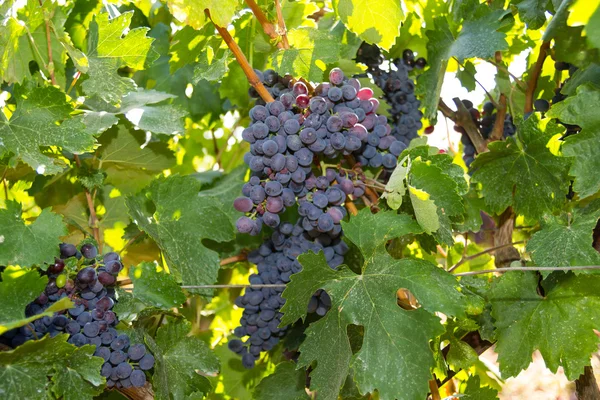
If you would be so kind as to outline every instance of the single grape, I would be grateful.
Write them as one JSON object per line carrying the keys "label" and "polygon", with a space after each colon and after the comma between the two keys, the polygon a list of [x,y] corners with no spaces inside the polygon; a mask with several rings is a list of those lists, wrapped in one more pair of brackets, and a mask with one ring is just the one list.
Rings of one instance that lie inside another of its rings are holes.
{"label": "single grape", "polygon": [[550,106],[548,101],[544,99],[537,99],[536,101],[535,99],[534,106],[535,110],[539,112],[546,112],[549,110]]}
{"label": "single grape", "polygon": [[77,273],[77,280],[79,283],[86,284],[92,283],[93,281],[97,279],[97,277],[96,270],[92,267],[86,267],[82,269]]}
{"label": "single grape", "polygon": [[246,197],[239,197],[234,200],[234,207],[237,211],[247,213],[245,212],[249,212],[253,209],[254,205],[254,204],[250,198]]}
{"label": "single grape", "polygon": [[60,248],[61,258],[64,259],[75,256],[77,252],[77,250],[75,246],[71,244],[63,243],[59,246]]}
{"label": "single grape", "polygon": [[139,367],[143,370],[148,370],[152,368],[153,368],[155,361],[154,357],[151,354],[147,353],[140,359],[139,363]]}
{"label": "single grape", "polygon": [[122,379],[128,378],[131,374],[133,369],[131,365],[126,362],[122,362],[116,366],[117,376]]}
{"label": "single grape", "polygon": [[137,370],[132,371],[130,376],[129,378],[133,387],[142,387],[145,385],[146,381],[146,377],[143,371],[139,370],[135,369]]}
{"label": "single grape", "polygon": [[95,258],[98,254],[98,250],[97,249],[94,245],[90,243],[87,243],[82,246],[80,250],[83,256],[87,259],[91,259]]}

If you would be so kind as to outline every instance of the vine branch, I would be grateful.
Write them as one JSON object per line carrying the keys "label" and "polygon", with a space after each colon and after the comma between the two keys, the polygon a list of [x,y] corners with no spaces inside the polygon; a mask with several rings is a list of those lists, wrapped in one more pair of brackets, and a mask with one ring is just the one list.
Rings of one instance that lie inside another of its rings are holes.
{"label": "vine branch", "polygon": [[505,248],[510,247],[516,244],[521,244],[526,241],[518,241],[515,242],[504,244],[486,249],[478,253],[465,257],[461,258],[457,263],[448,270],[449,273],[453,271],[463,264],[471,260],[479,257],[486,254]]}
{"label": "vine branch", "polygon": [[[48,56],[48,60],[47,67],[52,85],[56,85],[57,84],[54,71],[54,67],[52,51],[51,38],[50,25],[48,17],[44,14],[44,18],[46,34],[47,46]],[[43,8],[43,4],[42,0],[38,0],[41,8],[43,13],[44,12]]]}
{"label": "vine branch", "polygon": [[284,18],[283,17],[280,1],[281,0],[275,0],[276,9],[278,20],[278,30],[282,40],[284,50],[285,49],[289,49],[289,44],[287,36],[287,31]]}
{"label": "vine branch", "polygon": [[273,40],[277,40],[276,46],[281,49],[284,48],[284,44],[279,40],[279,36],[275,29],[274,25],[267,19],[265,15],[257,4],[254,0],[245,0],[245,2],[252,11],[258,21],[261,25],[265,34],[269,36]]}
{"label": "vine branch", "polygon": [[464,128],[469,138],[474,145],[478,153],[483,153],[488,151],[486,142],[477,128],[473,121],[472,117],[470,113],[459,98],[455,97],[453,101],[457,107],[457,110],[455,114],[456,119],[455,122],[459,125]]}
{"label": "vine branch", "polygon": [[525,95],[525,106],[524,111],[526,114],[533,111],[533,99],[539,77],[545,60],[548,54],[547,50],[548,50],[551,42],[547,41],[542,43],[539,54],[530,77],[527,83],[527,89]]}
{"label": "vine branch", "polygon": [[273,102],[274,99],[264,86],[251,66],[237,43],[233,39],[227,30],[227,29],[219,26],[211,19],[209,11],[205,10],[207,16],[210,18],[218,32],[225,42],[236,58],[247,78],[251,86],[255,88],[257,92],[264,101],[268,103]]}
{"label": "vine branch", "polygon": [[[87,188],[84,188],[87,202],[90,213],[90,219],[89,224],[92,229],[94,239],[95,239],[99,246],[101,245],[100,238],[100,234],[98,224],[98,220],[94,204],[94,201],[91,194]],[[77,167],[81,169],[81,162],[78,155],[74,153],[74,157]]]}

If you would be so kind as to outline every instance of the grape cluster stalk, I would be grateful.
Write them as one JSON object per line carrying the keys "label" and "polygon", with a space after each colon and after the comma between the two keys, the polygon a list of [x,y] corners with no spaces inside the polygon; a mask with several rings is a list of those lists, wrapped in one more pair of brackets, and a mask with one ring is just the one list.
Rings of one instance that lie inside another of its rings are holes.
{"label": "grape cluster stalk", "polygon": [[[75,245],[63,243],[60,247],[60,257],[49,265],[45,273],[48,277],[48,282],[44,290],[34,301],[27,305],[25,315],[29,317],[43,313],[53,304],[66,297],[72,300],[75,306],[65,311],[56,312],[53,316],[44,316],[22,327],[8,331],[0,337],[0,343],[14,348],[28,341],[40,339],[46,335],[53,337],[60,334],[69,334],[68,343],[78,347],[89,345],[95,346],[94,356],[101,357],[104,361],[100,373],[104,377],[108,388],[119,388],[141,387],[146,384],[146,371],[153,369],[155,360],[144,344],[131,343],[129,335],[118,332],[115,328],[119,321],[113,309],[117,301],[115,290],[116,278],[123,267],[119,255],[113,252],[99,256],[96,247],[90,243],[84,243],[79,250]],[[73,258],[81,268],[71,277],[65,267]]]}
{"label": "grape cluster stalk", "polygon": [[[252,123],[243,131],[242,138],[250,144],[250,150],[244,157],[252,175],[242,189],[242,196],[234,200],[235,209],[245,214],[235,223],[239,232],[258,236],[265,229],[269,230],[268,237],[260,248],[250,253],[248,260],[257,265],[258,273],[250,276],[250,284],[287,284],[292,274],[302,270],[297,256],[308,251],[323,252],[329,266],[334,269],[342,264],[348,248],[343,239],[341,222],[348,214],[344,206],[347,199],[361,199],[367,190],[364,169],[390,174],[397,165],[398,156],[407,148],[406,143],[394,136],[386,117],[378,114],[379,101],[373,97],[373,89],[362,87],[358,79],[346,77],[339,68],[330,71],[329,82],[319,83],[314,89],[302,81],[295,81],[288,76],[281,76],[271,70],[256,73],[275,100],[267,104],[259,98],[250,112]],[[282,314],[280,310],[285,301],[281,296],[282,288],[249,288],[235,303],[244,310],[239,327],[233,332],[238,339],[229,340],[229,348],[240,355],[245,368],[252,368],[262,352],[272,349],[286,333],[287,327],[280,327]],[[331,298],[322,290],[313,295],[307,310],[323,316],[331,305]],[[356,160],[356,164],[344,169],[340,166],[349,159]],[[297,207],[294,213],[285,213],[289,208]],[[257,97],[257,93],[252,88],[250,95]]]}

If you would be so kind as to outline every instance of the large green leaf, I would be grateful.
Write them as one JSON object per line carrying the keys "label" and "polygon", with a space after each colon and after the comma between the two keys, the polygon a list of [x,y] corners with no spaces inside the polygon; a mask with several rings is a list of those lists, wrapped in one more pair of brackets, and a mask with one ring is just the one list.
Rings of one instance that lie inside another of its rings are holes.
{"label": "large green leaf", "polygon": [[94,347],[89,345],[79,348],[67,343],[68,335],[61,334],[51,338],[47,336],[40,340],[29,341],[14,350],[7,352],[0,352],[0,391],[3,399],[10,400],[46,400],[50,391],[67,399],[90,399],[101,392],[104,379],[100,375],[100,368],[103,363],[102,359],[98,357],[93,357]]}
{"label": "large green leaf", "polygon": [[127,203],[132,219],[137,223],[138,227],[152,237],[164,253],[172,273],[185,285],[196,285],[213,284],[216,280],[219,267],[219,259],[217,253],[204,247],[201,239],[209,239],[219,242],[228,241],[234,239],[234,228],[228,215],[223,211],[224,206],[213,197],[199,197],[200,183],[191,176],[173,176],[154,181],[143,193],[127,199]]}
{"label": "large green leaf", "polygon": [[[542,225],[542,229],[534,234],[527,243],[527,249],[536,265],[546,267],[563,267],[573,265],[600,265],[600,254],[593,246],[593,231],[600,216],[600,201],[595,201],[584,208],[577,209],[570,215],[566,215],[561,218],[551,217]],[[576,273],[585,271],[574,271]]]}
{"label": "large green leaf", "polygon": [[546,0],[518,0],[513,2],[516,6],[519,12],[521,19],[527,24],[527,28],[533,30],[541,28],[544,24],[546,20],[546,7],[550,1]]}
{"label": "large green leaf", "polygon": [[153,386],[156,399],[161,400],[195,398],[203,398],[199,393],[206,393],[212,388],[207,378],[199,374],[214,376],[219,372],[219,361],[206,343],[194,336],[189,336],[191,326],[188,321],[178,320],[165,325],[158,329],[155,339],[146,334],[146,342],[155,356],[156,361],[153,377]]}
{"label": "large green leaf", "polygon": [[196,29],[201,28],[206,22],[205,10],[210,11],[211,18],[214,23],[222,27],[228,26],[239,6],[240,0],[168,0],[167,3],[174,17],[180,21]]}
{"label": "large green leaf", "polygon": [[133,12],[126,12],[110,20],[108,12],[96,15],[90,26],[88,39],[89,77],[83,84],[83,88],[88,96],[97,96],[107,102],[116,103],[125,95],[136,88],[135,83],[129,78],[119,76],[116,69],[126,66],[133,69],[143,69],[146,58],[151,46],[153,39],[145,36],[149,28],[136,28],[129,30]]}
{"label": "large green leaf", "polygon": [[158,308],[168,309],[179,306],[187,299],[172,275],[164,271],[158,273],[157,267],[154,263],[144,262],[130,269],[130,276],[134,285],[133,296],[145,303]]}
{"label": "large green leaf", "polygon": [[[305,332],[307,336],[300,348],[298,367],[306,367],[316,361],[317,365],[311,373],[311,387],[321,399],[335,399],[351,368],[355,371],[354,378],[362,394],[377,390],[381,399],[396,399],[401,392],[404,398],[424,398],[428,391],[428,382],[431,378],[430,369],[435,364],[428,342],[443,332],[439,319],[432,313],[439,311],[449,315],[462,315],[464,306],[463,296],[456,290],[457,284],[455,278],[433,264],[422,260],[408,259],[395,260],[386,252],[385,245],[389,240],[410,233],[420,233],[420,228],[412,218],[392,212],[381,212],[374,216],[367,208],[343,225],[345,238],[357,246],[365,261],[359,275],[342,266],[337,272],[329,268],[323,254],[307,253],[298,258],[304,270],[294,275],[283,294],[286,300],[282,325],[288,324],[306,316],[306,306],[316,289],[325,289],[332,299],[332,307],[324,317],[311,325]],[[409,289],[423,307],[410,311],[404,310],[397,305],[396,291],[401,288]],[[353,355],[346,329],[350,324],[364,326],[364,336],[361,349]],[[393,373],[398,379],[388,379]]]}
{"label": "large green leaf", "polygon": [[400,2],[393,0],[334,0],[334,8],[342,21],[348,29],[356,34],[362,39],[368,43],[377,44],[384,49],[387,50],[391,48],[399,34],[399,30],[404,18]]}
{"label": "large green leaf", "polygon": [[26,225],[21,216],[21,205],[13,201],[8,201],[5,209],[0,209],[0,264],[25,266],[40,265],[45,262],[49,262],[59,255],[60,236],[65,235],[67,231],[61,217],[46,209],[37,218],[33,223]]}
{"label": "large green leaf", "polygon": [[526,120],[518,124],[518,138],[509,138],[505,141],[491,142],[488,147],[490,151],[479,155],[473,164],[473,181],[480,183],[483,196],[486,203],[491,210],[497,213],[501,212],[509,206],[513,206],[518,214],[534,218],[553,211],[561,206],[564,202],[568,187],[567,171],[569,163],[567,159],[553,154],[547,146],[550,139],[562,130],[553,122],[548,123],[545,130],[541,131],[539,119],[533,115]]}
{"label": "large green leaf", "polygon": [[100,162],[99,168],[107,172],[106,183],[115,185],[122,193],[136,192],[145,186],[159,173],[175,165],[175,157],[166,144],[159,142],[145,144],[145,134],[141,131],[128,130],[123,124],[104,133],[98,140],[101,145],[99,158]]}
{"label": "large green leaf", "polygon": [[532,362],[532,353],[536,350],[540,351],[548,368],[555,373],[558,367],[562,366],[568,379],[573,380],[583,373],[584,367],[589,364],[592,353],[596,352],[599,340],[594,331],[600,328],[600,294],[598,290],[600,283],[600,276],[554,273],[542,283],[544,295],[540,295],[538,289],[538,277],[535,273],[515,272],[508,272],[497,281],[490,293],[490,299],[492,306],[492,315],[495,320],[497,344],[496,349],[499,355],[500,370],[505,377],[516,376]]}
{"label": "large green leaf", "polygon": [[328,32],[307,27],[302,27],[288,32],[288,39],[290,44],[290,48],[280,50],[273,55],[272,63],[275,70],[281,74],[290,73],[297,77],[302,77],[311,81],[322,81],[325,68],[327,63],[332,63],[338,60],[341,47],[339,41],[332,35]]}
{"label": "large green leaf", "polygon": [[572,164],[569,174],[575,177],[573,188],[581,197],[588,197],[600,190],[600,177],[597,172],[600,167],[600,117],[596,110],[595,106],[600,100],[600,92],[587,86],[582,86],[578,90],[576,95],[554,105],[548,113],[550,117],[558,118],[565,123],[578,125],[582,128],[581,132],[566,139],[563,148],[564,156],[572,157]]}
{"label": "large green leaf", "polygon": [[278,400],[282,399],[291,400],[306,400],[310,399],[305,390],[306,376],[304,369],[296,370],[294,362],[284,362],[278,364],[274,372],[262,380],[255,390],[253,399],[258,400]]}
{"label": "large green leaf", "polygon": [[87,132],[81,121],[71,118],[70,114],[73,110],[64,93],[60,89],[53,87],[37,87],[29,89],[23,86],[15,90],[17,107],[10,119],[6,118],[5,114],[0,112],[0,156],[4,153],[11,153],[29,165],[40,174],[55,174],[62,171],[65,166],[64,162],[49,156],[43,151],[43,147],[55,146],[74,153],[82,153],[93,149],[94,141],[93,136]]}

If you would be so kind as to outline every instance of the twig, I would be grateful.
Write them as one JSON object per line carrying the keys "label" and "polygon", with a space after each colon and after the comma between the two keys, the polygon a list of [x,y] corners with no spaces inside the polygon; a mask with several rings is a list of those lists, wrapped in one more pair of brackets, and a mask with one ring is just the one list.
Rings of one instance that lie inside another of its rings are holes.
{"label": "twig", "polygon": [[456,118],[456,123],[463,128],[464,128],[469,138],[475,147],[478,153],[483,153],[488,151],[486,142],[477,128],[474,123],[471,114],[464,105],[460,99],[457,97],[452,99],[457,107]]}
{"label": "twig", "polygon": [[220,260],[220,266],[224,266],[230,264],[238,262],[246,261],[247,259],[247,252],[243,252],[237,255]]}
{"label": "twig", "polygon": [[547,41],[542,43],[539,54],[530,77],[527,84],[527,89],[525,95],[525,104],[524,113],[528,113],[533,111],[533,99],[539,77],[545,60],[547,56],[547,51],[550,46],[550,42]]}
{"label": "twig", "polygon": [[[507,101],[506,97],[504,93],[500,93],[499,102],[496,106],[497,110],[496,119],[492,131],[490,135],[489,142],[494,141],[501,140],[503,136],[505,120],[507,105]],[[500,51],[495,52],[496,61],[499,65],[502,61],[502,55]]]}
{"label": "twig", "polygon": [[[56,85],[57,84],[54,71],[54,67],[52,51],[51,39],[50,24],[47,16],[44,15],[46,34],[48,54],[48,62],[47,67],[52,85]],[[40,7],[42,7],[42,13],[43,11],[43,4],[42,0],[39,0]]]}
{"label": "twig", "polygon": [[474,80],[483,90],[489,99],[492,104],[496,107],[498,106],[496,102],[492,96],[486,89],[476,78],[474,74],[469,74],[471,73],[467,72],[465,66],[455,57],[453,57],[456,62],[462,67],[464,71],[468,73]]}
{"label": "twig", "polygon": [[352,216],[356,216],[358,214],[358,210],[353,202],[348,198],[347,198],[345,202],[345,206],[347,210]]}
{"label": "twig", "polygon": [[275,29],[274,25],[267,19],[265,15],[257,4],[254,0],[245,0],[246,3],[250,8],[258,21],[261,25],[265,34],[269,36],[273,40],[277,40],[276,46],[281,49],[284,48],[284,44],[279,40],[279,36]]}
{"label": "twig", "polygon": [[[218,32],[235,56],[237,61],[245,74],[251,86],[254,87],[257,92],[264,101],[268,103],[273,102],[274,100],[270,93],[269,93],[260,80],[246,58],[239,46],[233,39],[227,30],[227,29],[219,26],[213,23]],[[208,10],[205,10],[206,14],[210,19],[210,14]]]}
{"label": "twig", "polygon": [[453,121],[455,123],[457,119],[456,114],[442,99],[440,99],[438,104],[438,108],[442,113],[445,117]]}
{"label": "twig", "polygon": [[8,168],[5,168],[4,172],[2,176],[2,181],[4,189],[5,199],[7,201],[8,201],[9,191],[8,193],[8,188],[6,180],[6,176],[7,174]]}
{"label": "twig", "polygon": [[477,253],[470,256],[461,258],[457,263],[448,270],[448,272],[451,272],[458,268],[461,265],[471,260],[479,257],[486,254],[508,247],[510,247],[516,244],[521,244],[526,241],[516,241],[518,242],[509,243],[489,248]]}
{"label": "twig", "polygon": [[514,79],[517,84],[523,89],[525,90],[527,89],[527,85],[525,83],[512,73],[502,64],[497,63],[494,61],[486,59],[485,61],[492,64],[492,65],[496,66],[497,69],[507,74]]}
{"label": "twig", "polygon": [[[88,189],[84,187],[87,202],[90,213],[90,219],[89,224],[92,229],[93,235],[95,239],[99,246],[101,246],[100,238],[100,234],[98,224],[98,220],[95,208],[93,199]],[[78,168],[81,168],[81,162],[78,155],[74,154],[75,161]]]}
{"label": "twig", "polygon": [[278,20],[278,32],[281,37],[283,44],[283,48],[285,49],[289,49],[289,44],[287,36],[287,31],[285,23],[282,12],[281,5],[279,0],[275,0],[276,9]]}
{"label": "twig", "polygon": [[504,267],[488,270],[472,271],[454,274],[454,276],[467,276],[483,274],[501,272],[522,271],[526,272],[539,271],[563,271],[565,272],[577,270],[600,270],[600,266],[571,266],[569,267]]}

